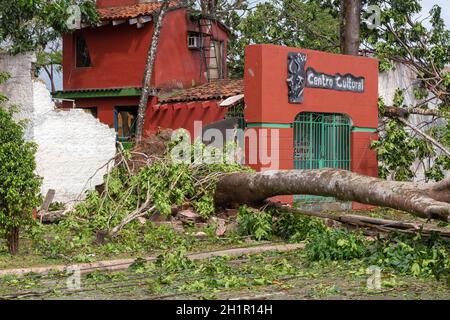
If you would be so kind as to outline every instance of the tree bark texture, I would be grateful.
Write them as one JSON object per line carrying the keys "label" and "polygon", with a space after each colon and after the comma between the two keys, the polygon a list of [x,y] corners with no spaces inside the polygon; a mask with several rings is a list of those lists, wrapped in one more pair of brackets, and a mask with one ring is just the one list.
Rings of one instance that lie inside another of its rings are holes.
{"label": "tree bark texture", "polygon": [[313,195],[333,197],[343,201],[355,201],[360,203],[391,208],[408,212],[422,218],[442,220],[443,221],[450,222],[450,179],[432,184],[422,184],[410,182],[404,182],[388,181],[355,173],[349,171],[329,168],[331,169],[270,171],[255,173],[233,173],[223,176],[218,183],[215,195],[216,205],[224,207],[242,204],[256,205],[271,197],[282,195]]}
{"label": "tree bark texture", "polygon": [[359,55],[360,37],[361,20],[362,8],[362,4],[361,0],[345,0],[344,9],[344,26],[343,49],[343,54],[350,55]]}
{"label": "tree bark texture", "polygon": [[145,118],[145,114],[147,109],[147,105],[149,98],[150,92],[150,88],[149,88],[153,72],[161,30],[163,22],[169,6],[169,1],[165,0],[161,8],[155,25],[151,44],[148,53],[147,61],[144,73],[144,77],[142,85],[142,90],[138,110],[136,133],[136,139],[139,143],[142,139],[144,127]]}
{"label": "tree bark texture", "polygon": [[12,255],[17,255],[19,251],[19,227],[13,227],[8,230],[7,240],[9,252]]}

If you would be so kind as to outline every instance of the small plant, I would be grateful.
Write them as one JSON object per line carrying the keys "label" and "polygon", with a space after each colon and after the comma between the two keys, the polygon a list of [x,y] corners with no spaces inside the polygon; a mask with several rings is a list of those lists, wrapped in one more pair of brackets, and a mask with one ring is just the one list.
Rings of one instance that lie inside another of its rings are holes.
{"label": "small plant", "polygon": [[289,212],[281,210],[273,210],[272,213],[276,218],[274,223],[274,227],[276,235],[284,239],[292,241],[302,241],[307,239],[309,235],[313,232],[324,232],[326,228],[322,220],[315,218]]}
{"label": "small plant", "polygon": [[48,211],[52,212],[53,211],[57,211],[64,210],[65,208],[65,204],[61,202],[52,202],[49,207]]}
{"label": "small plant", "polygon": [[269,212],[261,211],[249,208],[246,206],[241,206],[239,209],[237,219],[238,233],[244,236],[250,235],[254,236],[256,240],[271,240],[273,236],[272,221],[272,216]]}

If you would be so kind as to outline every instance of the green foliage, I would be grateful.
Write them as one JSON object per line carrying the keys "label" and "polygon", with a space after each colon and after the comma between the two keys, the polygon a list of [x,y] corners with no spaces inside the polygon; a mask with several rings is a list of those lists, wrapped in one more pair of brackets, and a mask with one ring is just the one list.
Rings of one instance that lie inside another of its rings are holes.
{"label": "green foliage", "polygon": [[239,234],[246,236],[250,235],[254,236],[256,240],[269,240],[273,237],[272,220],[272,216],[269,212],[252,209],[245,206],[240,206],[238,213],[237,222]]}
{"label": "green foliage", "polygon": [[412,167],[416,160],[422,160],[435,154],[434,150],[430,144],[423,140],[412,136],[405,130],[404,125],[397,120],[393,119],[386,122],[384,133],[380,135],[379,140],[372,141],[371,145],[377,152],[379,162],[380,160],[379,173],[380,177],[385,179],[391,177],[398,181],[409,181],[415,177]]}
{"label": "green foliage", "polygon": [[391,268],[399,272],[424,277],[433,276],[438,279],[442,278],[446,279],[450,282],[450,273],[449,242],[438,238],[422,239],[419,234],[415,236],[396,235],[385,239],[374,242],[370,250],[372,253],[368,259],[369,263],[375,264],[387,268]]}
{"label": "green foliage", "polygon": [[302,241],[308,239],[311,233],[318,232],[324,232],[326,227],[321,219],[306,216],[298,214],[295,214],[281,210],[275,210],[271,212],[275,215],[274,227],[276,235],[284,239],[297,242]]}
{"label": "green foliage", "polygon": [[354,233],[341,229],[324,229],[326,231],[312,232],[308,240],[305,250],[309,259],[312,261],[350,260],[364,257],[366,254],[366,248],[367,242],[364,237],[358,233]]}
{"label": "green foliage", "polygon": [[40,199],[39,194],[40,190],[41,180],[34,172],[36,167],[35,160],[36,144],[28,142],[24,139],[24,122],[18,123],[13,119],[14,112],[5,110],[4,106],[0,105],[0,232],[6,236],[15,228],[19,228],[30,221],[32,211],[39,203]]}
{"label": "green foliage", "polygon": [[314,262],[347,261],[358,259],[369,265],[376,265],[384,268],[391,269],[403,274],[409,274],[419,277],[434,277],[438,279],[450,279],[450,247],[448,241],[435,237],[428,239],[422,239],[419,233],[415,235],[400,235],[394,234],[387,238],[372,240],[367,239],[363,234],[338,228],[329,228],[325,226],[322,220],[288,212],[280,209],[262,212],[244,206],[240,208],[237,222],[240,235],[251,235],[258,240],[270,240],[276,237],[292,241],[306,241],[305,254],[309,261]]}
{"label": "green foliage", "polygon": [[57,211],[64,210],[65,208],[65,204],[61,202],[54,202],[50,204],[48,212],[49,211]]}
{"label": "green foliage", "polygon": [[[406,131],[404,125],[396,119],[390,119],[386,121],[378,140],[372,141],[371,147],[376,150],[379,162],[379,176],[384,179],[389,178],[399,181],[411,181],[415,176],[413,169],[413,164],[417,161],[422,161],[426,159],[434,157],[436,153],[431,143],[419,137],[412,136],[410,132]],[[444,176],[442,171],[447,169],[445,160],[449,158],[443,157],[444,162],[435,164],[426,174],[427,179],[441,180]],[[402,90],[397,90],[394,97],[394,107],[404,107],[404,94]],[[378,105],[380,117],[385,113],[385,102],[380,98]],[[439,126],[432,130],[438,130]]]}
{"label": "green foliage", "polygon": [[339,48],[339,20],[330,13],[330,9],[321,7],[317,2],[304,0],[274,0],[274,1],[258,3],[255,9],[250,11],[246,16],[241,17],[241,13],[235,10],[231,11],[224,19],[225,23],[229,25],[234,33],[238,36],[230,41],[229,54],[229,66],[232,76],[242,76],[244,60],[244,50],[247,45],[252,44],[260,44],[265,43],[295,47],[300,47],[334,52],[338,52]]}
{"label": "green foliage", "polygon": [[98,14],[95,8],[95,1],[91,0],[56,0],[52,1],[42,0],[20,0],[16,1],[0,1],[0,42],[5,45],[5,49],[14,54],[35,50],[37,48],[43,49],[48,43],[57,39],[61,33],[69,31],[66,22],[69,20],[70,14],[69,6],[73,5],[78,5],[86,22],[90,23],[94,23],[98,22]]}
{"label": "green foliage", "polygon": [[[130,173],[125,165],[115,166],[105,177],[105,190],[101,193],[92,190],[86,194],[86,199],[75,207],[74,211],[67,214],[67,218],[56,226],[50,236],[44,239],[43,227],[35,226],[31,232],[37,249],[52,257],[73,257],[74,253],[85,255],[94,252],[92,245],[99,241],[98,237],[103,237],[106,243],[101,246],[101,250],[107,253],[129,252],[143,250],[157,246],[160,250],[180,245],[184,240],[174,235],[170,227],[162,227],[156,231],[135,221],[128,224],[114,238],[110,238],[111,231],[117,226],[137,208],[143,206],[148,215],[156,213],[166,216],[172,215],[172,207],[182,205],[186,202],[190,202],[202,217],[207,218],[216,212],[213,198],[216,183],[220,174],[225,172],[248,171],[249,169],[236,164],[219,163],[209,164],[191,164],[177,163],[170,155],[160,158],[156,159],[149,164],[143,167],[136,173]],[[205,150],[203,145],[195,144],[189,148]],[[126,151],[123,156],[126,162],[131,155],[131,151]],[[177,143],[171,143],[170,148],[174,147]]]}

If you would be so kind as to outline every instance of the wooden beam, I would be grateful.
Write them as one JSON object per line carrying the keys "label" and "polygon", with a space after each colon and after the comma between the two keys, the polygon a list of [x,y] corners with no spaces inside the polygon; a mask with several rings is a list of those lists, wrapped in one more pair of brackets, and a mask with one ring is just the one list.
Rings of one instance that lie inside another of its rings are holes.
{"label": "wooden beam", "polygon": [[139,23],[144,24],[149,22],[152,21],[152,16],[141,16],[143,17],[139,17],[138,20]]}
{"label": "wooden beam", "polygon": [[97,26],[98,27],[100,27],[105,26],[110,24],[110,21],[102,21],[98,23]]}
{"label": "wooden beam", "polygon": [[41,210],[46,211],[48,211],[51,204],[52,203],[56,193],[57,192],[53,189],[48,190],[48,191],[42,206],[41,209]]}
{"label": "wooden beam", "polygon": [[129,19],[129,24],[131,25],[139,23],[138,22],[138,18],[131,18],[133,19]]}
{"label": "wooden beam", "polygon": [[114,25],[112,26],[116,26],[122,24],[126,22],[126,20],[113,20],[112,24]]}

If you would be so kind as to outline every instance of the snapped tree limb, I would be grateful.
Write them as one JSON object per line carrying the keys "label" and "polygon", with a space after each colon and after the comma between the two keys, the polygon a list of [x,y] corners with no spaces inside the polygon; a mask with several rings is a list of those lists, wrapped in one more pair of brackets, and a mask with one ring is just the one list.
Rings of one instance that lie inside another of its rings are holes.
{"label": "snapped tree limb", "polygon": [[449,115],[439,110],[432,109],[412,108],[402,108],[390,106],[386,106],[385,113],[384,111],[384,116],[391,118],[406,118],[410,115],[419,115],[436,117],[440,118],[444,118],[449,116]]}
{"label": "snapped tree limb", "polygon": [[419,217],[430,219],[435,219],[450,222],[450,179],[435,184],[424,184],[409,182],[388,181],[355,173],[347,170],[331,169],[307,170],[290,170],[270,171],[255,173],[233,173],[223,176],[218,182],[215,194],[215,201],[216,205],[224,207],[232,205],[248,204],[253,205],[261,203],[265,200],[274,196],[302,194],[334,197],[343,201],[355,201],[361,203],[391,208],[408,212]]}

